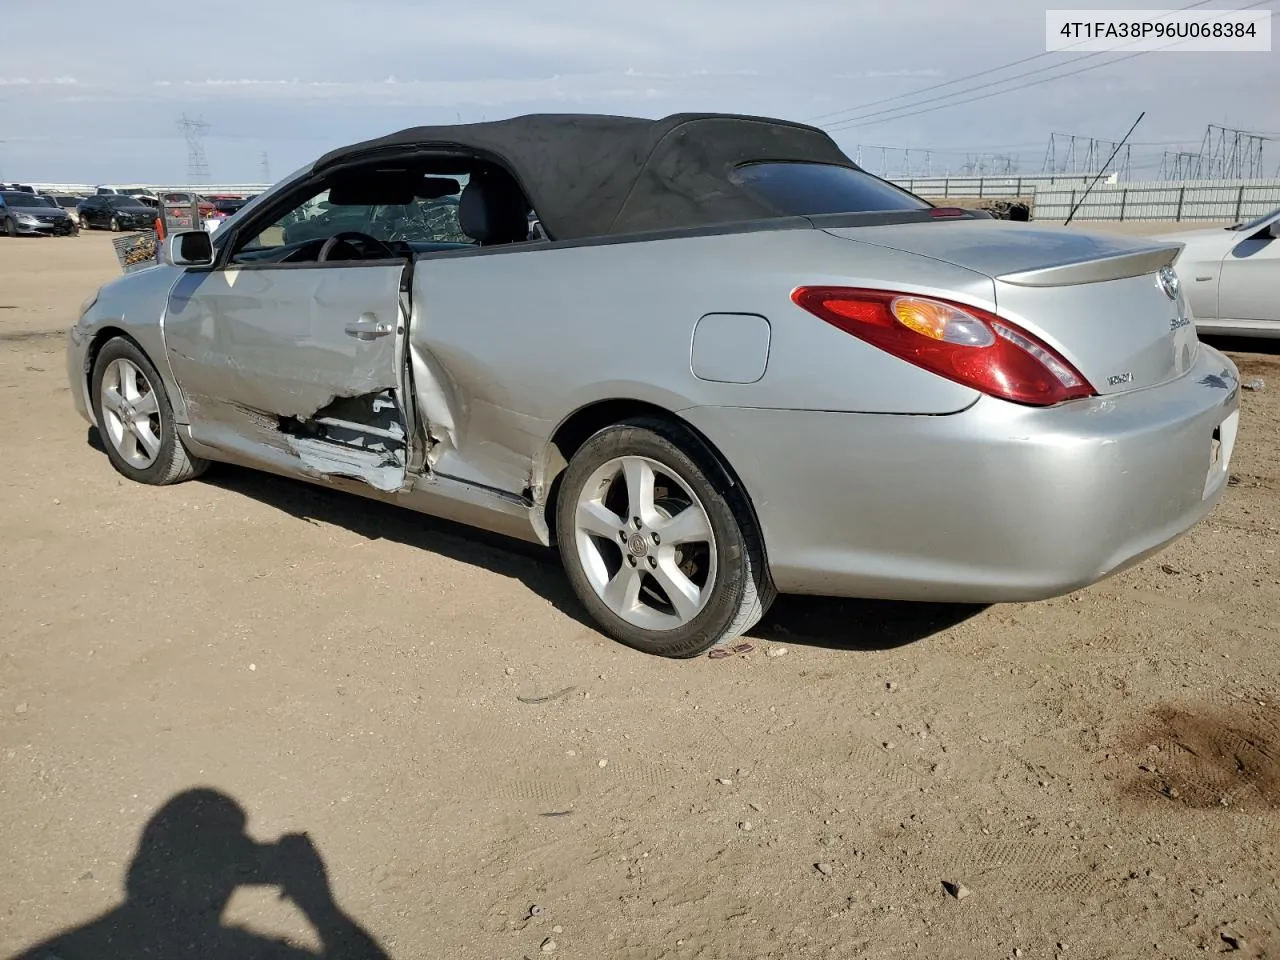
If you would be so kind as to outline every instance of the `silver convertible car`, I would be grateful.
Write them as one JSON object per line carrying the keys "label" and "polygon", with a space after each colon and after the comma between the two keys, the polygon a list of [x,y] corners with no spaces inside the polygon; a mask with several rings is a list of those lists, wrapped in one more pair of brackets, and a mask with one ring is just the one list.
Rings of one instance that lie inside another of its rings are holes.
{"label": "silver convertible car", "polygon": [[105,284],[69,332],[68,370],[78,410],[100,430],[114,469],[140,483],[173,484],[220,460],[308,480],[557,548],[577,597],[605,634],[653,655],[691,657],[752,627],[778,592],[984,603],[1045,598],[1079,589],[1154,553],[1202,519],[1223,493],[1237,428],[1238,373],[1228,358],[1200,342],[1171,264],[1179,245],[993,220],[984,214],[934,206],[858,168],[822,130],[768,118],[693,114],[654,119],[547,114],[487,123],[415,128],[330,152],[249,203],[216,231],[176,233],[165,242],[160,263]]}

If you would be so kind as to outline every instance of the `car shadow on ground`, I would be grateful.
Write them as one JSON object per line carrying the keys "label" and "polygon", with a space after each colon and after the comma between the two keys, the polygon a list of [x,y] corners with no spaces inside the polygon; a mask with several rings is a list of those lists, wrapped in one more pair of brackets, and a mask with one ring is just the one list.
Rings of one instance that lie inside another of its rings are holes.
{"label": "car shadow on ground", "polygon": [[[333,896],[323,858],[306,834],[289,834],[269,843],[259,843],[246,834],[247,814],[232,797],[212,789],[196,787],[171,797],[147,822],[125,877],[126,898],[121,904],[79,926],[64,931],[13,956],[12,960],[120,960],[139,957],[178,958],[189,960],[321,960],[388,960],[378,942],[339,907]],[[221,917],[237,888],[274,887],[306,917],[322,947],[318,953],[276,938],[224,924]]]}
{"label": "car shadow on ground", "polygon": [[784,595],[779,596],[764,619],[747,633],[749,637],[779,643],[852,651],[888,650],[907,645],[942,632],[981,613],[986,607],[978,605],[869,600]]}
{"label": "car shadow on ground", "polygon": [[1280,337],[1253,337],[1201,334],[1202,341],[1227,354],[1243,355],[1246,357],[1251,354],[1271,358],[1280,357]]}
{"label": "car shadow on ground", "polygon": [[[431,552],[517,580],[562,613],[594,632],[596,627],[574,596],[554,550],[487,532],[356,495],[245,468],[216,464],[201,480],[224,490],[251,498],[303,520],[337,526],[371,539],[384,539]],[[814,597],[780,596],[764,619],[747,633],[749,639],[854,651],[896,648],[933,635],[974,616],[984,608],[974,606]],[[99,434],[90,427],[89,444],[106,455]]]}

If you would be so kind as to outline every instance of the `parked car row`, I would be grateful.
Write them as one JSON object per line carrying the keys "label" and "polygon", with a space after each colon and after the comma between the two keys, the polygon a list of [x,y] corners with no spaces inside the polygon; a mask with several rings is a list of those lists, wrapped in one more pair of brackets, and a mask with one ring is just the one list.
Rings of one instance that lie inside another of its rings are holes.
{"label": "parked car row", "polygon": [[41,193],[29,185],[0,183],[0,232],[9,236],[28,235],[76,235],[80,229],[106,229],[118,232],[151,229],[161,214],[162,205],[197,205],[202,228],[212,230],[252,198],[224,196],[208,197],[184,193],[156,194],[146,187],[101,185],[89,196],[71,193]]}

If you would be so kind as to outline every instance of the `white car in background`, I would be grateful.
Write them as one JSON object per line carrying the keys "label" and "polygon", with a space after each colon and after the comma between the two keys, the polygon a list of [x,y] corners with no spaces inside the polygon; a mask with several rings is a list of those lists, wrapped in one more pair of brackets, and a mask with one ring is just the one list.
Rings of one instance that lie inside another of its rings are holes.
{"label": "white car in background", "polygon": [[1198,331],[1203,333],[1271,337],[1280,337],[1280,208],[1257,218],[1231,226],[1160,235],[1159,240],[1180,242],[1185,245],[1174,263],[1174,268],[1190,303]]}

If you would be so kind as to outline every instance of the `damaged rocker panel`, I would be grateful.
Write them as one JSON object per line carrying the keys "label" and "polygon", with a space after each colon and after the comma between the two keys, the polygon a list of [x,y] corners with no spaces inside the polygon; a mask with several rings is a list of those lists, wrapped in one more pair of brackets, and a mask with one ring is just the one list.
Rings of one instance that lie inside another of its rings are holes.
{"label": "damaged rocker panel", "polygon": [[278,418],[278,428],[289,447],[305,467],[321,475],[345,476],[365,482],[376,489],[390,493],[405,486],[408,445],[401,407],[393,390],[387,389],[374,394],[337,398],[308,417],[284,416]]}

